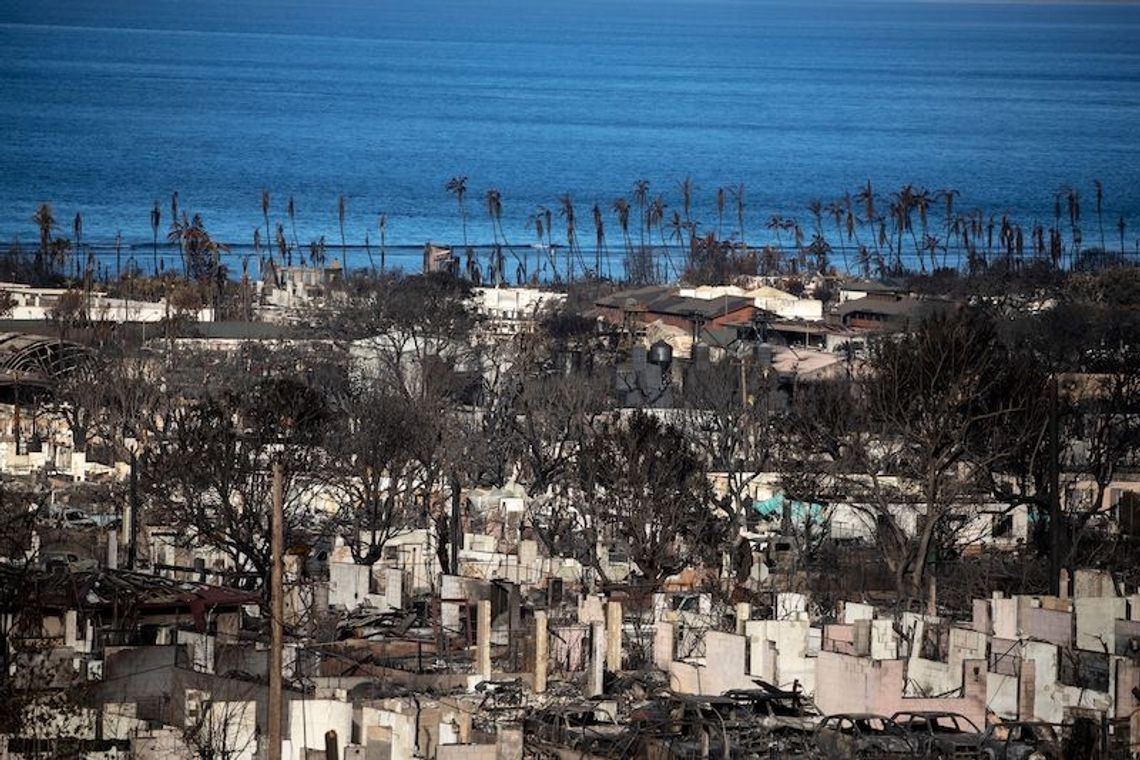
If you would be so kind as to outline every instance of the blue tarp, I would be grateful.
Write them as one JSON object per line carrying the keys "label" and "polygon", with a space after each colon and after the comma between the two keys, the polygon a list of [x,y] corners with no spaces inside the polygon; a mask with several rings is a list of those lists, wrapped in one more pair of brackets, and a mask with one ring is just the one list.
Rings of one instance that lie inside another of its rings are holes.
{"label": "blue tarp", "polygon": [[753,501],[753,508],[763,517],[767,519],[781,519],[784,513],[785,504],[788,504],[788,512],[791,519],[795,522],[803,522],[810,517],[815,522],[819,522],[824,516],[824,507],[818,504],[789,500],[781,493],[777,493],[766,499]]}

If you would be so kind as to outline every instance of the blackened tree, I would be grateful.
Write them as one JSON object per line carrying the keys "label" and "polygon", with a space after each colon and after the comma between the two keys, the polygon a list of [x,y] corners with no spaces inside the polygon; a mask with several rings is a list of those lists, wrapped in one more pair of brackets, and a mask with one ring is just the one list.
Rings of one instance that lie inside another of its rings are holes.
{"label": "blackened tree", "polygon": [[[615,419],[600,425],[586,440],[578,458],[578,486],[581,496],[581,531],[595,545],[609,541],[623,547],[648,585],[656,587],[672,574],[714,559],[722,542],[725,521],[714,503],[704,462],[680,430],[638,411],[625,419]],[[606,579],[602,564],[594,558],[595,569]]]}

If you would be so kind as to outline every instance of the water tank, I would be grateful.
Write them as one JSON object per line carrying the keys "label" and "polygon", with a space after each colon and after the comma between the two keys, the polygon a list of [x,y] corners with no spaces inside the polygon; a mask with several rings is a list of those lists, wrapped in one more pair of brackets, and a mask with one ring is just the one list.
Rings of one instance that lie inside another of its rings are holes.
{"label": "water tank", "polygon": [[704,344],[697,343],[692,346],[692,361],[694,365],[701,366],[707,366],[710,362],[710,347]]}
{"label": "water tank", "polygon": [[648,361],[653,364],[663,368],[669,366],[672,360],[672,346],[663,340],[659,340],[650,346]]}
{"label": "water tank", "polygon": [[762,367],[768,367],[772,365],[773,351],[773,347],[767,343],[757,343],[754,348],[754,356],[758,364]]}

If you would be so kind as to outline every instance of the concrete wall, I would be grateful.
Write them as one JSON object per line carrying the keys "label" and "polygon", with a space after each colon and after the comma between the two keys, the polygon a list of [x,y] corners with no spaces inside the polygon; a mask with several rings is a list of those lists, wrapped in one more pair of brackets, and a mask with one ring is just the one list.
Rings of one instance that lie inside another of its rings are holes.
{"label": "concrete wall", "polygon": [[1041,608],[1024,610],[1022,632],[1025,637],[1042,640],[1064,647],[1070,646],[1072,642],[1072,614],[1066,611]]}
{"label": "concrete wall", "polygon": [[352,704],[342,701],[326,699],[290,700],[287,705],[288,729],[287,735],[291,746],[291,754],[283,754],[283,758],[295,760],[305,760],[305,748],[324,750],[325,745],[325,733],[330,730],[336,730],[340,746],[346,745],[352,737],[354,711]]}
{"label": "concrete wall", "polygon": [[754,684],[747,674],[747,637],[714,631],[707,631],[704,636],[705,656],[692,662],[670,662],[668,671],[670,687],[678,693],[708,695],[718,695],[729,689],[742,688],[754,688]]}
{"label": "concrete wall", "polygon": [[1034,719],[1057,723],[1064,721],[1066,708],[1076,707],[1108,712],[1112,710],[1111,682],[1109,694],[1062,684],[1058,681],[1060,651],[1058,647],[1046,642],[1027,642],[1022,643],[1022,655],[1024,660],[1034,662],[1036,677],[1033,691]]}
{"label": "concrete wall", "polygon": [[856,657],[830,652],[821,652],[818,658],[816,702],[824,713],[853,712],[868,712],[889,715],[900,710],[945,710],[961,713],[980,726],[985,724],[987,689],[987,675],[984,661],[968,660],[963,665],[964,695],[960,698],[920,699],[905,697],[906,660],[877,661],[863,657]]}
{"label": "concrete wall", "polygon": [[[811,627],[806,618],[802,620],[750,620],[745,623],[745,634],[750,642],[750,660],[747,671],[750,675],[770,681],[783,688],[790,688],[797,682],[807,694],[815,693],[816,677],[816,658],[808,656]],[[769,664],[769,644],[775,660]]]}
{"label": "concrete wall", "polygon": [[1115,621],[1127,619],[1127,602],[1126,598],[1110,597],[1078,597],[1073,600],[1076,617],[1076,645],[1078,649],[1099,652],[1115,653]]}

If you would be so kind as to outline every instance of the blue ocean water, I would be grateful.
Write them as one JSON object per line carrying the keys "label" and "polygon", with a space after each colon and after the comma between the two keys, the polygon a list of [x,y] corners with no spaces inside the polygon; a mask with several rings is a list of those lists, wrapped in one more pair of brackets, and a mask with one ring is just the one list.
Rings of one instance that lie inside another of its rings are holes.
{"label": "blue ocean water", "polygon": [[388,214],[388,243],[461,242],[460,215],[443,185],[453,175],[467,175],[470,239],[489,243],[494,236],[481,197],[492,186],[502,193],[503,231],[511,242],[533,241],[532,214],[542,205],[557,210],[561,193],[573,195],[584,239],[592,238],[590,205],[601,203],[612,241],[619,235],[609,206],[642,177],[676,209],[679,180],[691,175],[696,187],[694,214],[706,230],[718,227],[714,201],[717,186],[746,184],[746,237],[758,243],[771,237],[763,222],[774,213],[808,220],[807,202],[833,199],[871,179],[884,194],[906,183],[961,191],[957,205],[1031,221],[1052,219],[1053,192],[1064,183],[1081,187],[1090,213],[1093,178],[1103,180],[1109,230],[1121,214],[1140,227],[1140,7],[1129,4],[862,2],[858,0],[577,0],[561,3],[514,0],[195,0],[53,0],[5,0],[0,9],[0,239],[35,243],[32,215],[39,201],[51,201],[66,233],[76,212],[82,212],[86,240],[150,242],[149,209],[157,198],[167,226],[170,193],[178,190],[183,209],[201,213],[214,237],[246,244],[261,221],[261,190],[270,190],[273,222],[286,222],[285,198],[295,196],[299,240],[325,235],[333,250],[338,246],[337,196],[346,196],[346,236],[351,244],[377,238],[377,213]]}

